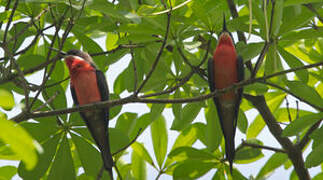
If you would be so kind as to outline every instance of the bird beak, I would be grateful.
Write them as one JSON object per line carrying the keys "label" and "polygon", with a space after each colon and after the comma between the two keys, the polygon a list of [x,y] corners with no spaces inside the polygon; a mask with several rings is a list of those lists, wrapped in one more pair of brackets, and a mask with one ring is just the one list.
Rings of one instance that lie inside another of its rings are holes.
{"label": "bird beak", "polygon": [[67,53],[58,49],[51,47],[49,47],[49,49],[54,51],[58,53],[59,53],[59,55],[64,57],[68,54]]}
{"label": "bird beak", "polygon": [[228,32],[226,24],[225,15],[224,13],[223,16],[223,28],[222,32]]}

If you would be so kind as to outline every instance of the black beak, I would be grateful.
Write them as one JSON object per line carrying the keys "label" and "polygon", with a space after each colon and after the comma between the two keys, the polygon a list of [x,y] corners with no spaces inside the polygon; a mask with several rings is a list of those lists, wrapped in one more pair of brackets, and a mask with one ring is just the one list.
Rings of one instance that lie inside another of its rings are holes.
{"label": "black beak", "polygon": [[63,56],[67,56],[67,53],[63,51],[61,51],[58,49],[51,47],[49,47],[49,49],[54,51],[58,53],[62,56],[65,57]]}
{"label": "black beak", "polygon": [[225,15],[224,13],[223,16],[223,28],[222,32],[228,32],[226,24]]}

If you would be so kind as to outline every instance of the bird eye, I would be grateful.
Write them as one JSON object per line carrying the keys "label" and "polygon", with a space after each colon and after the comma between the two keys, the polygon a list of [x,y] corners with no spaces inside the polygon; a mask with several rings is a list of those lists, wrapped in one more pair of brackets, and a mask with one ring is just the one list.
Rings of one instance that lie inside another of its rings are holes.
{"label": "bird eye", "polygon": [[80,68],[82,66],[79,64],[78,63],[77,68]]}

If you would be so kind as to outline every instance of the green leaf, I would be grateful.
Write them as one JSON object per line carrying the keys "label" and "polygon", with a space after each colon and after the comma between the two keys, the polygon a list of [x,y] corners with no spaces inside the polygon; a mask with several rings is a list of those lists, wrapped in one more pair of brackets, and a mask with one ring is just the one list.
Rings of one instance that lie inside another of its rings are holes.
{"label": "green leaf", "polygon": [[31,54],[26,54],[28,55],[23,55],[19,56],[18,60],[17,61],[18,64],[21,69],[22,70],[26,70],[32,68],[37,64],[40,64],[45,62],[46,58],[44,56]]}
{"label": "green leaf", "polygon": [[175,179],[195,179],[199,177],[200,177],[206,173],[211,169],[214,167],[215,163],[208,162],[204,162],[199,160],[186,160],[178,165],[174,170],[173,177]]}
{"label": "green leaf", "polygon": [[242,133],[246,133],[248,126],[248,120],[244,112],[240,109],[239,110],[238,118],[237,122],[237,126]]}
{"label": "green leaf", "polygon": [[156,158],[157,161],[160,168],[161,168],[165,158],[166,152],[167,154],[168,136],[167,131],[166,122],[163,116],[159,116],[159,118],[154,121],[153,122],[151,125],[151,134],[153,145],[154,150]]}
{"label": "green leaf", "polygon": [[[280,54],[291,68],[295,68],[304,66],[304,64],[296,57],[283,49],[284,48],[278,47]],[[302,70],[300,71],[296,71],[295,73],[297,77],[305,83],[309,82],[308,81],[309,76],[307,70]]]}
{"label": "green leaf", "polygon": [[153,104],[151,107],[151,113],[150,111],[152,120],[153,121],[160,117],[166,105],[167,104]]}
{"label": "green leaf", "polygon": [[[265,74],[268,75],[272,74],[276,72],[282,71],[283,69],[281,62],[280,56],[278,55],[277,46],[275,45],[273,45],[269,47],[265,62]],[[270,81],[279,82],[284,77],[283,75],[281,76],[275,77],[270,79]]]}
{"label": "green leaf", "polygon": [[110,146],[111,153],[113,153],[117,152],[121,149],[128,145],[130,141],[128,136],[124,132],[119,129],[115,128],[109,128],[109,132]]}
{"label": "green leaf", "polygon": [[319,107],[323,107],[323,100],[321,96],[311,87],[299,81],[287,81],[286,84],[291,92],[303,99]]}
{"label": "green leaf", "polygon": [[272,32],[274,36],[277,36],[278,33],[280,28],[283,14],[283,6],[284,0],[276,0],[275,3],[273,19],[272,28]]}
{"label": "green leaf", "polygon": [[111,2],[102,0],[97,0],[94,2],[92,2],[87,5],[87,7],[93,10],[95,10],[105,14],[113,18],[116,18],[120,20],[126,20],[124,16],[119,11],[115,9],[115,7]]}
{"label": "green leaf", "polygon": [[318,29],[304,29],[297,31],[293,31],[287,32],[282,35],[280,40],[282,41],[286,40],[291,41],[298,41],[304,39],[316,39],[323,36],[323,28],[321,27],[316,28]]}
{"label": "green leaf", "polygon": [[223,167],[219,167],[221,168],[218,168],[216,172],[212,178],[212,180],[226,180],[224,168]]}
{"label": "green leaf", "polygon": [[129,138],[133,139],[138,133],[141,128],[141,133],[144,132],[144,131],[152,122],[151,114],[149,113],[145,113],[147,114],[144,114],[135,120],[134,124],[130,130],[129,129],[130,133],[129,134]]}
{"label": "green leaf", "polygon": [[0,168],[0,178],[1,180],[12,179],[12,178],[17,172],[17,167],[13,166],[3,166],[1,167]]}
{"label": "green leaf", "polygon": [[[85,51],[89,53],[96,53],[103,52],[102,48],[93,40],[89,37],[82,33],[77,31],[77,29],[73,29],[73,33],[75,36],[80,42],[83,46]],[[107,71],[107,64],[106,57],[104,56],[94,56],[96,57],[92,57],[94,62],[98,65],[99,69],[100,69],[104,72],[106,69]]]}
{"label": "green leaf", "polygon": [[311,153],[307,156],[305,163],[305,167],[308,168],[314,167],[319,165],[321,164],[323,160],[323,155],[322,157],[323,151],[323,143],[320,144],[320,145],[313,149]]}
{"label": "green leaf", "polygon": [[[244,164],[254,162],[264,157],[263,152],[262,154],[261,149],[257,148],[250,147],[248,146],[243,146],[241,149],[241,145],[239,149],[239,146],[237,152],[236,150],[235,159],[235,163],[239,163]],[[264,144],[260,141],[256,139],[247,139],[246,142],[247,143],[261,145],[263,145]]]}
{"label": "green leaf", "polygon": [[247,130],[247,139],[252,138],[256,138],[265,126],[266,125],[260,114],[259,113],[250,125],[248,129]]}
{"label": "green leaf", "polygon": [[87,175],[91,176],[96,177],[100,170],[101,169],[97,167],[102,167],[103,164],[101,159],[102,159],[100,154],[99,152],[93,145],[86,141],[87,140],[71,133],[72,140],[75,145],[78,155],[78,156],[80,159],[83,167],[86,174]]}
{"label": "green leaf", "polygon": [[[275,111],[279,108],[285,97],[285,94],[280,92],[270,92],[272,93],[267,93],[265,96],[267,104],[272,112],[275,113]],[[262,117],[262,116],[259,115],[261,114],[257,115],[253,122],[252,122],[247,130],[247,139],[257,137],[262,130],[265,126],[265,123]]]}
{"label": "green leaf", "polygon": [[145,180],[147,175],[146,170],[146,166],[145,161],[135,152],[137,151],[133,151],[132,154],[131,162],[132,170],[134,177],[139,180]]}
{"label": "green leaf", "polygon": [[58,149],[50,171],[48,176],[48,180],[67,179],[76,179],[76,175],[73,163],[73,159],[72,157],[71,150],[67,137],[64,135],[63,134],[62,140]]}
{"label": "green leaf", "polygon": [[118,117],[117,122],[115,128],[119,129],[120,130],[125,134],[129,135],[131,132],[132,128],[135,123],[137,118],[137,114],[136,113],[126,112],[122,114]]}
{"label": "green leaf", "polygon": [[[115,117],[121,112],[122,106],[114,106],[110,108],[109,111],[109,118],[112,119]],[[117,95],[115,94],[114,94],[109,94],[109,100],[116,100],[121,98]]]}
{"label": "green leaf", "polygon": [[176,161],[178,162],[183,161],[188,159],[193,160],[216,160],[216,157],[212,154],[206,151],[201,150],[186,146],[182,147],[180,147],[173,150],[168,154],[168,159],[169,157],[172,161]]}
{"label": "green leaf", "polygon": [[323,172],[322,172],[320,173],[319,173],[312,178],[312,180],[319,180],[323,179]]}
{"label": "green leaf", "polygon": [[[280,31],[279,34],[283,34],[287,32],[289,32],[305,25],[313,18],[314,14],[309,10],[305,7],[301,7],[297,10],[292,11],[292,13],[284,15],[283,22],[280,27]],[[293,21],[292,21],[289,19],[293,19]],[[284,11],[286,11],[287,12],[286,8]],[[298,2],[300,2],[299,0]],[[291,10],[293,10],[292,8]],[[286,2],[285,3],[286,5]]]}
{"label": "green leaf", "polygon": [[[195,143],[198,138],[199,129],[198,124],[194,124],[184,129],[181,133],[177,138],[175,141],[174,146],[173,144],[172,150],[173,150],[179,147],[186,146],[191,146]],[[165,165],[165,167],[166,167],[171,164],[174,160],[167,158]]]}
{"label": "green leaf", "polygon": [[39,123],[29,122],[22,122],[20,125],[28,131],[32,137],[34,137],[38,142],[43,143],[43,141],[48,139],[48,138],[54,134],[59,130],[57,127],[56,118],[54,117],[47,117],[43,119]]}
{"label": "green leaf", "polygon": [[265,43],[261,42],[259,43],[247,43],[249,44],[241,43],[237,43],[237,51],[239,55],[243,57],[244,62],[250,60],[255,57],[258,56],[263,48],[264,44]]}
{"label": "green leaf", "polygon": [[152,159],[150,155],[142,143],[141,143],[136,142],[131,145],[131,146],[133,150],[134,151],[136,152],[138,156],[139,156],[143,159],[148,163],[154,167],[155,167],[155,164],[154,164]]}
{"label": "green leaf", "polygon": [[[67,100],[65,92],[65,90],[62,85],[62,84],[58,85],[57,85],[50,88],[45,88],[42,92],[42,94],[46,102],[47,101],[54,96],[56,97],[48,104],[52,109],[61,108],[66,108],[67,106]],[[46,85],[50,85],[56,83],[56,81],[49,79],[46,83]],[[62,118],[62,119],[66,120],[67,116],[66,114],[62,114],[60,115],[57,116]]]}
{"label": "green leaf", "polygon": [[38,145],[38,150],[40,150],[40,146],[39,145],[21,126],[17,124],[12,121],[7,120],[5,115],[1,112],[0,113],[0,125],[1,129],[0,134],[0,140],[6,144],[10,146],[10,148],[17,156],[17,157],[25,163],[28,170],[30,170],[34,168],[36,164],[38,159],[37,156],[37,147]]}
{"label": "green leaf", "polygon": [[110,51],[118,47],[117,43],[119,38],[118,35],[119,34],[108,32],[107,34],[106,43],[106,47],[107,51]]}
{"label": "green leaf", "polygon": [[173,123],[171,127],[172,130],[180,130],[184,129],[184,128],[189,126],[189,125],[196,117],[200,111],[202,107],[203,103],[202,102],[199,102],[195,103],[190,103],[185,106],[184,107],[182,113],[182,119],[174,119]]}
{"label": "green leaf", "polygon": [[253,95],[262,95],[267,92],[269,88],[264,84],[260,83],[253,83],[244,87],[244,92],[246,92],[247,94],[247,92],[252,94]]}
{"label": "green leaf", "polygon": [[217,149],[220,144],[222,140],[223,135],[222,132],[216,108],[213,102],[213,99],[209,99],[208,102],[208,108],[205,109],[205,116],[207,123],[206,125],[205,136],[207,148],[212,152],[216,149]]}
{"label": "green leaf", "polygon": [[303,116],[298,119],[293,121],[283,130],[282,135],[285,136],[291,136],[298,135],[301,131],[310,126],[314,124],[323,118],[323,112],[319,113],[313,114]]}
{"label": "green leaf", "polygon": [[19,164],[18,171],[19,176],[26,180],[40,179],[40,178],[44,176],[51,164],[57,149],[57,146],[60,139],[60,136],[61,134],[57,135],[56,135],[50,138],[46,141],[42,143],[42,148],[43,146],[44,151],[43,153],[38,155],[39,157],[39,159],[34,169],[31,170],[27,170],[25,166],[25,163],[22,162]]}
{"label": "green leaf", "polygon": [[13,94],[4,89],[0,89],[0,107],[4,109],[5,110],[10,110],[14,107],[15,103],[14,101]]}
{"label": "green leaf", "polygon": [[298,5],[305,4],[309,3],[322,2],[321,0],[285,0],[284,2],[284,6],[289,6]]}
{"label": "green leaf", "polygon": [[[176,103],[177,104],[172,104],[172,111],[174,115],[175,118],[178,119],[182,119],[182,104]],[[180,96],[180,92],[178,89],[175,91],[174,98],[178,98],[182,97]]]}
{"label": "green leaf", "polygon": [[287,155],[283,153],[275,153],[270,157],[266,163],[261,169],[257,175],[256,179],[266,179],[271,173],[272,172],[279,167],[285,163],[288,159]]}

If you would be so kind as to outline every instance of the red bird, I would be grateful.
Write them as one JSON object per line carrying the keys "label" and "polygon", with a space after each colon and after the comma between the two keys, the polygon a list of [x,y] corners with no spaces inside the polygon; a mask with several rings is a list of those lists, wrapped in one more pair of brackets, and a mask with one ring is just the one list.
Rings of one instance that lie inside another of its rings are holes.
{"label": "red bird", "polygon": [[[71,80],[70,84],[70,88],[74,104],[79,105],[89,104],[91,103],[108,100],[109,96],[108,88],[106,79],[102,71],[98,70],[95,65],[91,57],[87,53],[77,50],[69,50],[65,58],[65,62],[69,70]],[[80,112],[81,116],[85,122],[101,153],[105,169],[109,172],[111,180],[113,179],[112,168],[114,164],[110,150],[108,126],[109,126],[109,111],[108,107],[103,109],[99,109]]]}
{"label": "red bird", "polygon": [[[213,55],[213,60],[211,57],[208,62],[208,75],[209,85],[212,92],[216,90],[228,87],[234,84],[243,80],[244,78],[243,61],[241,57],[237,55],[235,47],[232,36],[226,27],[225,16],[224,18],[223,25],[223,29],[218,39],[218,43]],[[232,166],[235,154],[235,144],[234,140],[238,116],[239,108],[241,101],[241,97],[243,89],[241,88],[237,90],[232,90],[214,98],[214,102],[216,106],[222,130],[225,140],[225,145],[226,157],[230,164],[230,171],[232,174]]]}

